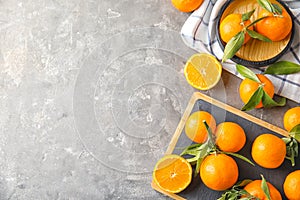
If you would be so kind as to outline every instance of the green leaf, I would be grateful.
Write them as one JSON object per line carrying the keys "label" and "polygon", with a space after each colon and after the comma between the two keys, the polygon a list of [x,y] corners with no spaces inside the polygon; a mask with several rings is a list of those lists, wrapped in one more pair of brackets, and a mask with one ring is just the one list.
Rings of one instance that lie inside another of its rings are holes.
{"label": "green leaf", "polygon": [[290,133],[289,131],[290,136],[294,138],[299,141],[300,141],[300,124],[297,125],[291,129]]}
{"label": "green leaf", "polygon": [[236,157],[242,160],[247,162],[253,166],[255,166],[255,165],[252,161],[245,157],[239,154],[230,152],[222,152],[222,153]]}
{"label": "green leaf", "polygon": [[224,50],[224,54],[222,60],[222,62],[226,61],[228,59],[232,58],[239,50],[242,46],[244,42],[245,38],[245,33],[242,31],[241,31],[238,33],[233,37],[232,37],[226,45]]}
{"label": "green leaf", "polygon": [[272,42],[272,40],[271,40],[267,37],[260,34],[255,31],[247,29],[246,30],[246,31],[249,35],[252,39],[253,38],[263,41],[268,42]]}
{"label": "green leaf", "polygon": [[252,110],[252,109],[256,107],[255,106],[259,104],[262,99],[263,95],[263,90],[262,86],[259,86],[257,90],[254,93],[246,104],[241,110],[243,111],[247,111]]}
{"label": "green leaf", "polygon": [[270,65],[266,70],[264,73],[266,74],[279,75],[284,75],[291,74],[295,73],[300,72],[300,65],[289,61],[280,61]]}
{"label": "green leaf", "polygon": [[242,20],[243,22],[249,20],[255,11],[255,9],[252,10],[252,11],[242,14]]}
{"label": "green leaf", "polygon": [[269,200],[271,200],[270,194],[266,179],[262,176],[264,175],[261,175],[262,179],[261,188],[268,199]]}
{"label": "green leaf", "polygon": [[260,81],[254,72],[248,68],[242,65],[237,64],[236,67],[237,71],[244,77],[254,81],[260,83]]}
{"label": "green leaf", "polygon": [[194,177],[196,177],[199,172],[201,164],[203,160],[203,158],[199,158],[196,163],[195,171],[194,172]]}
{"label": "green leaf", "polygon": [[292,166],[295,166],[295,158],[298,157],[298,143],[296,139],[292,137],[285,137],[281,139],[285,142],[286,146],[286,155],[285,157],[291,161]]}
{"label": "green leaf", "polygon": [[251,182],[253,181],[250,179],[245,179],[241,181],[240,181],[234,186],[232,187],[243,187],[250,183]]}
{"label": "green leaf", "polygon": [[258,4],[263,8],[272,13],[276,12],[275,11],[275,8],[274,7],[271,3],[270,1],[266,0],[257,0]]}
{"label": "green leaf", "polygon": [[285,98],[281,98],[279,101],[279,102],[274,101],[265,91],[263,91],[262,102],[262,103],[265,108],[269,108],[277,106],[285,106],[286,102],[286,99]]}
{"label": "green leaf", "polygon": [[247,29],[255,24],[260,21],[267,17],[268,16],[264,16],[264,17],[259,18],[253,21],[253,22],[246,26],[246,30]]}
{"label": "green leaf", "polygon": [[210,128],[205,120],[203,122],[205,126],[208,133],[208,138],[207,142],[210,149],[212,149],[216,147],[215,140],[215,138]]}
{"label": "green leaf", "polygon": [[276,13],[281,15],[282,13],[282,8],[277,4],[272,3],[273,9],[274,7],[275,13]]}
{"label": "green leaf", "polygon": [[189,146],[188,146],[184,149],[180,155],[181,156],[188,154],[189,154],[189,152],[193,151],[191,150],[196,150],[200,147],[201,147],[202,144],[196,143],[198,144],[193,144]]}

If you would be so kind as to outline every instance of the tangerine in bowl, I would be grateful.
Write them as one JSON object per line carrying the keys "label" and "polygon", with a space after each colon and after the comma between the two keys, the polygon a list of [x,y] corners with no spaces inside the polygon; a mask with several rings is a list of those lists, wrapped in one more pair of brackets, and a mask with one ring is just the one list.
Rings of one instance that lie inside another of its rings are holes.
{"label": "tangerine in bowl", "polygon": [[[234,36],[236,36],[239,32],[243,32],[239,36],[243,37],[243,42],[238,50],[231,59],[232,60],[237,63],[249,67],[253,67],[257,68],[267,66],[275,62],[283,56],[290,47],[292,43],[294,35],[294,27],[293,14],[283,2],[279,0],[261,0],[271,6],[270,11],[267,10],[268,6],[264,7],[255,0],[229,0],[223,5],[217,18],[216,34],[218,42],[222,50],[224,51],[226,46]],[[251,12],[247,19],[244,15]]]}

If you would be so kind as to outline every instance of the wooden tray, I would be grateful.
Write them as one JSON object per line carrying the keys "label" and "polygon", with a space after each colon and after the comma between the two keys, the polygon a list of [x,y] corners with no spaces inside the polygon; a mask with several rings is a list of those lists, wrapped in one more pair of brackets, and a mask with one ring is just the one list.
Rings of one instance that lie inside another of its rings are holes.
{"label": "wooden tray", "polygon": [[[247,137],[247,141],[245,146],[239,153],[245,156],[254,162],[251,156],[251,146],[255,138],[262,133],[270,133],[280,137],[288,135],[286,131],[278,127],[254,117],[244,112],[218,101],[196,91],[192,96],[179,124],[173,136],[165,154],[180,154],[183,148],[193,143],[185,136],[184,129],[185,123],[189,115],[195,111],[202,110],[210,112],[215,118],[218,124],[225,121],[230,121],[238,123],[245,131]],[[284,195],[282,185],[287,174],[297,169],[300,169],[300,160],[296,158],[296,166],[292,167],[290,161],[286,159],[280,167],[276,169],[266,169],[256,165],[255,167],[239,159],[236,159],[239,169],[239,180],[248,179],[261,179],[259,174],[263,174],[266,179],[270,182],[281,192],[283,199],[287,199]],[[182,200],[183,199],[193,199],[214,200],[220,197],[223,192],[218,192],[208,189],[202,182],[199,176],[192,179],[192,182],[185,190],[178,194],[173,194],[163,191],[152,181],[152,187],[156,190],[174,199]]]}

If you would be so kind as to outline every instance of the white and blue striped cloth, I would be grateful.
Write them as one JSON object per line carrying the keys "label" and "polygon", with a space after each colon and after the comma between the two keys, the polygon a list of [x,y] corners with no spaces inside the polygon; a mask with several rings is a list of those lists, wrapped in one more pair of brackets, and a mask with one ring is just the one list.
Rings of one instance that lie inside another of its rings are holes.
{"label": "white and blue striped cloth", "polygon": [[[195,50],[200,52],[204,52],[212,54],[220,60],[223,56],[223,52],[218,43],[215,32],[216,32],[216,20],[220,10],[222,6],[227,0],[205,0],[202,4],[197,10],[192,13],[184,24],[182,28],[181,33],[182,38],[187,45]],[[300,73],[295,74],[285,75],[277,76],[279,75],[268,75],[275,87],[275,93],[279,95],[300,103]],[[294,62],[300,64],[300,1],[284,1],[290,8],[290,9],[294,15],[295,33],[293,42],[290,49],[287,52],[280,60],[286,60]],[[240,75],[236,71],[234,62],[230,60],[222,64],[224,69],[238,76]],[[259,69],[252,69],[256,73],[260,73],[263,71]]]}

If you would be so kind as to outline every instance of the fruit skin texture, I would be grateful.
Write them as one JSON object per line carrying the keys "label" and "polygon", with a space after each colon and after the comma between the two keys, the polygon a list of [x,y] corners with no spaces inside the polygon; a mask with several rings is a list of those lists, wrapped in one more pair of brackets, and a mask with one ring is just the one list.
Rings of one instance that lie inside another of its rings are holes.
{"label": "fruit skin texture", "polygon": [[[219,30],[221,38],[224,42],[228,43],[230,39],[236,35],[239,32],[246,26],[250,24],[251,22],[252,21],[248,20],[242,23],[242,15],[240,14],[229,14],[222,20],[220,25]],[[246,32],[245,37],[244,44],[248,42],[250,38],[250,37]],[[253,30],[253,28],[252,26],[247,29]]]}
{"label": "fruit skin texture", "polygon": [[299,107],[295,107],[288,110],[284,115],[284,128],[288,131],[292,131],[290,130],[296,126],[296,125],[300,124],[300,105]]}
{"label": "fruit skin texture", "polygon": [[[260,199],[261,200],[268,200],[268,199],[265,195],[261,187],[262,180],[254,180],[245,186],[244,189],[252,195]],[[270,195],[272,200],[282,200],[282,198],[280,193],[271,183],[267,182],[267,184],[269,189]]]}
{"label": "fruit skin texture", "polygon": [[238,167],[234,159],[224,154],[211,154],[205,158],[201,164],[200,169],[200,176],[204,184],[209,188],[213,190],[222,191],[227,189],[233,186],[236,182],[237,181],[239,172],[238,171]]}
{"label": "fruit skin texture", "polygon": [[209,113],[205,111],[197,111],[192,114],[189,117],[186,123],[185,128],[185,132],[188,138],[189,138],[193,141],[199,143],[203,143],[207,140],[208,136],[208,134],[205,126],[203,122],[204,119],[209,126],[213,133],[214,131],[215,133],[216,126],[216,122],[213,116]]}
{"label": "fruit skin texture", "polygon": [[286,146],[283,140],[276,136],[271,134],[262,134],[255,139],[252,145],[252,149],[251,152],[253,160],[259,165],[265,168],[268,168],[273,169],[279,167],[283,162],[285,158],[286,152]]}
{"label": "fruit skin texture", "polygon": [[287,175],[287,176],[284,182],[283,186],[284,192],[288,199],[291,200],[300,200],[300,170],[296,170]]}
{"label": "fruit skin texture", "polygon": [[221,150],[227,152],[236,152],[242,149],[246,142],[246,136],[244,131],[242,127],[235,123],[231,122],[223,122],[217,126],[217,129],[215,134],[216,136],[216,144],[219,148]]}
{"label": "fruit skin texture", "polygon": [[190,184],[192,177],[192,168],[190,164],[187,160],[180,156],[179,155],[171,154],[172,155],[167,155],[165,156],[159,160],[154,168],[153,174],[153,179],[156,185],[162,189],[168,192],[175,193],[181,192],[183,190]]}
{"label": "fruit skin texture", "polygon": [[202,4],[203,0],[172,0],[172,2],[173,6],[179,10],[179,11],[184,12],[191,12],[195,10]]}
{"label": "fruit skin texture", "polygon": [[[256,82],[247,78],[245,78],[241,83],[239,87],[239,92],[241,100],[246,104],[250,99],[253,94],[257,89],[259,87],[259,83]],[[263,89],[272,99],[274,95],[274,86],[272,82],[265,76],[261,74],[256,74],[256,75],[261,82],[263,85],[264,83]],[[261,101],[255,108],[259,108],[263,107],[263,105]]]}
{"label": "fruit skin texture", "polygon": [[264,9],[259,12],[258,18],[268,16],[264,19],[263,19],[256,24],[256,31],[261,34],[267,37],[273,41],[279,41],[284,39],[291,32],[292,26],[292,20],[290,16],[287,12],[282,6],[282,15],[280,16],[274,16],[274,14],[269,12],[268,11]]}

